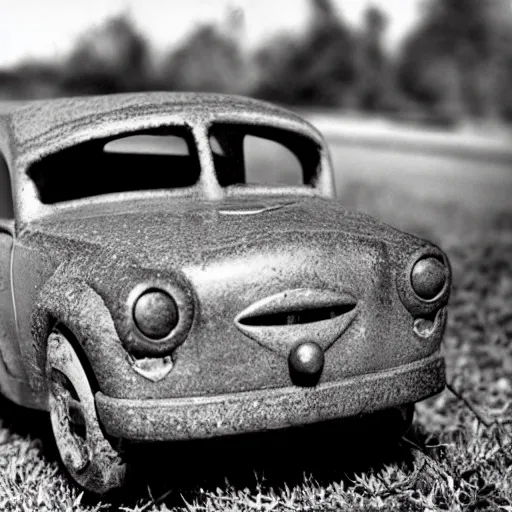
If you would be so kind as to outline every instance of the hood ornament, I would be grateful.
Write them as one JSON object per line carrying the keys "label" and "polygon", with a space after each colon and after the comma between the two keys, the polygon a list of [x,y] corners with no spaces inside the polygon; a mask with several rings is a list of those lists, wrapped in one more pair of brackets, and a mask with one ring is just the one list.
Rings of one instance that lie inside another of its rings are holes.
{"label": "hood ornament", "polygon": [[217,210],[220,215],[252,215],[277,210],[295,203],[295,201],[291,201],[272,205],[267,205],[262,203],[246,202],[237,202],[225,203]]}

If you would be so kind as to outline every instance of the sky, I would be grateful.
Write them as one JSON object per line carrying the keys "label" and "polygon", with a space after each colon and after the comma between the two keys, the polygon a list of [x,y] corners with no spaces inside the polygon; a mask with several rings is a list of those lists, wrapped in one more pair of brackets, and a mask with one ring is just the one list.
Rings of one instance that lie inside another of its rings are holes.
{"label": "sky", "polygon": [[[298,31],[303,27],[308,15],[307,0],[0,0],[0,67],[6,67],[28,59],[57,59],[63,57],[69,50],[78,36],[89,28],[100,25],[107,18],[120,13],[126,13],[142,33],[147,36],[157,50],[163,50],[177,44],[197,22],[220,21],[224,19],[228,6],[240,8],[245,12],[246,44],[254,47],[278,30]],[[401,39],[415,24],[421,0],[333,0],[340,14],[348,23],[356,26],[360,23],[362,12],[369,3],[382,8],[389,18],[386,43],[392,50]]]}

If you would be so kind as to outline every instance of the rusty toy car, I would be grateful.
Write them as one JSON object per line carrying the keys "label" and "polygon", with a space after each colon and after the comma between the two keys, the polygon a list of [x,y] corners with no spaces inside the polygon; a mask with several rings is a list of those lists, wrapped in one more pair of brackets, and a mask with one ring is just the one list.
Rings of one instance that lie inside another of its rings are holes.
{"label": "rusty toy car", "polygon": [[5,168],[0,221],[0,391],[16,404],[48,411],[62,461],[73,478],[85,488],[101,494],[123,485],[127,466],[116,448],[120,443],[183,440],[269,430],[345,418],[392,408],[408,411],[403,422],[410,421],[414,402],[441,391],[445,383],[444,364],[440,352],[451,280],[449,261],[437,246],[392,228],[367,215],[347,210],[336,200],[329,152],[320,133],[297,115],[273,105],[240,97],[208,94],[144,93],[6,104],[0,107],[0,155]]}

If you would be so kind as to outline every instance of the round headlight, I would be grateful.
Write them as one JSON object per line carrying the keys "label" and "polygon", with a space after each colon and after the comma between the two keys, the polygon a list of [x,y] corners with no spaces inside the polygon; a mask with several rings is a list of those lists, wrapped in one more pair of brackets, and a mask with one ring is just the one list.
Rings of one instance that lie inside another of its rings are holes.
{"label": "round headlight", "polygon": [[411,284],[414,291],[421,299],[427,300],[431,300],[438,296],[444,288],[447,281],[447,268],[440,260],[434,257],[426,257],[416,262],[411,271]]}
{"label": "round headlight", "polygon": [[178,323],[178,308],[173,298],[167,293],[161,290],[155,289],[150,289],[142,294],[135,302],[133,310],[133,315],[136,326],[142,334],[151,339],[157,340],[166,338]]}

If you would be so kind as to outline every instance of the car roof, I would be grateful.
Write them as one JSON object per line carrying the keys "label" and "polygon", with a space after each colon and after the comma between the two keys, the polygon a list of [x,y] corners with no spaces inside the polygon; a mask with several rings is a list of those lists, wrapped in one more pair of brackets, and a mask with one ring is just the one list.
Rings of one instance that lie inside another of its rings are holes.
{"label": "car roof", "polygon": [[46,155],[87,140],[112,136],[122,133],[153,128],[171,123],[206,123],[215,119],[227,122],[262,123],[298,131],[322,144],[322,136],[314,127],[297,115],[285,109],[269,103],[240,96],[206,93],[147,92],[28,101],[0,102],[0,149],[11,168],[25,168],[31,163]]}

